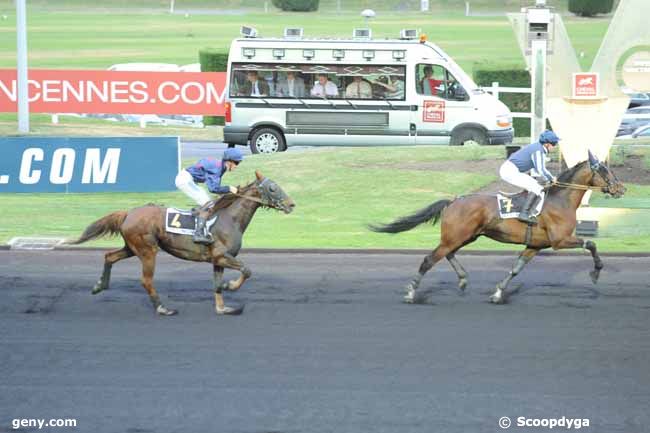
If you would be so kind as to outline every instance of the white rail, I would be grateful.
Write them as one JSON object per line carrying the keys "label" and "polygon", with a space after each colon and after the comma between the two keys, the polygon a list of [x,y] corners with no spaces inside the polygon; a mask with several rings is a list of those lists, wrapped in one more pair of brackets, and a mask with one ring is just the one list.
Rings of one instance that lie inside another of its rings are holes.
{"label": "white rail", "polygon": [[[509,87],[505,87],[499,86],[499,82],[493,82],[491,87],[483,87],[483,90],[492,94],[498,99],[501,93],[519,93],[532,94],[532,90],[529,88]],[[533,117],[532,113],[518,112],[513,112],[511,113],[514,118],[525,118],[530,119],[531,125],[531,132],[532,128]]]}

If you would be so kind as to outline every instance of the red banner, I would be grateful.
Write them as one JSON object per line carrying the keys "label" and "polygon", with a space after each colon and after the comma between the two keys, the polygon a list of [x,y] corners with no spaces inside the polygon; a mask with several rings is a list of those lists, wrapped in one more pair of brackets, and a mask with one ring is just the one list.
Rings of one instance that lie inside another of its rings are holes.
{"label": "red banner", "polygon": [[[168,114],[191,115],[223,115],[226,77],[225,72],[173,72],[70,70],[43,70],[35,69],[28,72],[29,111],[33,113],[95,113],[118,114]],[[0,112],[17,112],[17,101],[18,91],[16,70],[0,69]]]}

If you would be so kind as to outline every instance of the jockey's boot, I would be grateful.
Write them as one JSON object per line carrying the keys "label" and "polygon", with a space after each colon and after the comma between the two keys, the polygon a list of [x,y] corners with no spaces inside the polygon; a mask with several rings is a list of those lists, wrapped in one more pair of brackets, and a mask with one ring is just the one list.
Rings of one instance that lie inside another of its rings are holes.
{"label": "jockey's boot", "polygon": [[193,236],[193,241],[196,243],[208,245],[212,244],[214,241],[211,235],[206,228],[207,219],[206,218],[206,212],[210,207],[214,203],[210,202],[206,205],[205,205],[197,210],[193,209],[193,214],[196,218],[195,229]]}
{"label": "jockey's boot", "polygon": [[533,225],[537,224],[537,218],[531,215],[531,213],[538,203],[539,198],[541,198],[532,192],[528,192],[526,199],[521,212],[517,220]]}

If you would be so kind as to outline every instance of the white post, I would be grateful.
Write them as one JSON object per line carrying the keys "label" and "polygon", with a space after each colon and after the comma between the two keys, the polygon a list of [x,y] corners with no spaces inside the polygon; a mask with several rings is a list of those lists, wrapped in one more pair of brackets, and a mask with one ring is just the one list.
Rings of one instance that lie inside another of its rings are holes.
{"label": "white post", "polygon": [[470,3],[471,2],[467,1],[465,3],[465,16],[468,17],[470,16]]}
{"label": "white post", "polygon": [[54,124],[58,124],[59,122],[59,115],[57,114],[52,114],[51,117],[51,123]]}
{"label": "white post", "polygon": [[492,82],[492,95],[498,99],[499,99],[500,92],[499,91],[499,83],[497,82]]}
{"label": "white post", "polygon": [[172,14],[174,13],[175,4],[175,0],[170,0],[170,6],[169,13]]}
{"label": "white post", "polygon": [[546,111],[545,107],[546,103],[546,78],[547,44],[547,40],[533,40],[531,44],[531,110],[532,114],[531,125],[531,139],[536,139],[546,128]]}
{"label": "white post", "polygon": [[264,4],[264,9],[265,13],[268,13],[269,11],[269,6],[268,1],[265,1]]}
{"label": "white post", "polygon": [[337,14],[341,14],[341,0],[337,0]]}
{"label": "white post", "polygon": [[146,128],[146,121],[144,115],[142,115],[139,120],[140,129],[141,128]]}
{"label": "white post", "polygon": [[421,0],[421,7],[420,11],[423,12],[428,12],[429,10],[429,0]]}
{"label": "white post", "polygon": [[29,114],[28,91],[28,77],[27,54],[26,16],[26,0],[16,0],[17,34],[17,58],[18,110],[18,133],[25,134],[29,132]]}

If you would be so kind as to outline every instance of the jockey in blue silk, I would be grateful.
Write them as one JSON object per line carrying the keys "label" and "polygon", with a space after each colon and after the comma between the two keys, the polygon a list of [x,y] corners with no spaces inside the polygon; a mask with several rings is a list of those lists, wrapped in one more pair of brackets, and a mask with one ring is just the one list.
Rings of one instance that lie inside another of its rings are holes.
{"label": "jockey in blue silk", "polygon": [[550,183],[554,183],[557,179],[546,169],[545,162],[545,157],[558,143],[560,139],[553,131],[545,130],[540,136],[538,141],[522,148],[511,155],[507,161],[503,163],[500,169],[500,177],[505,181],[515,186],[525,189],[528,193],[524,206],[518,218],[520,221],[532,224],[536,224],[536,218],[531,215],[532,210],[537,206],[543,195],[543,187],[531,176],[527,173],[533,168]]}
{"label": "jockey in blue silk", "polygon": [[211,244],[213,241],[211,234],[206,230],[206,213],[212,204],[210,196],[201,188],[196,183],[205,183],[210,192],[217,194],[237,193],[237,188],[232,186],[221,185],[223,175],[227,172],[235,170],[239,163],[243,161],[244,157],[242,151],[236,148],[230,148],[225,151],[221,160],[210,158],[205,158],[201,159],[191,166],[186,169],[180,171],[175,180],[176,187],[183,192],[200,206],[199,210],[195,210],[196,222],[195,232],[193,238],[194,242],[204,244]]}

